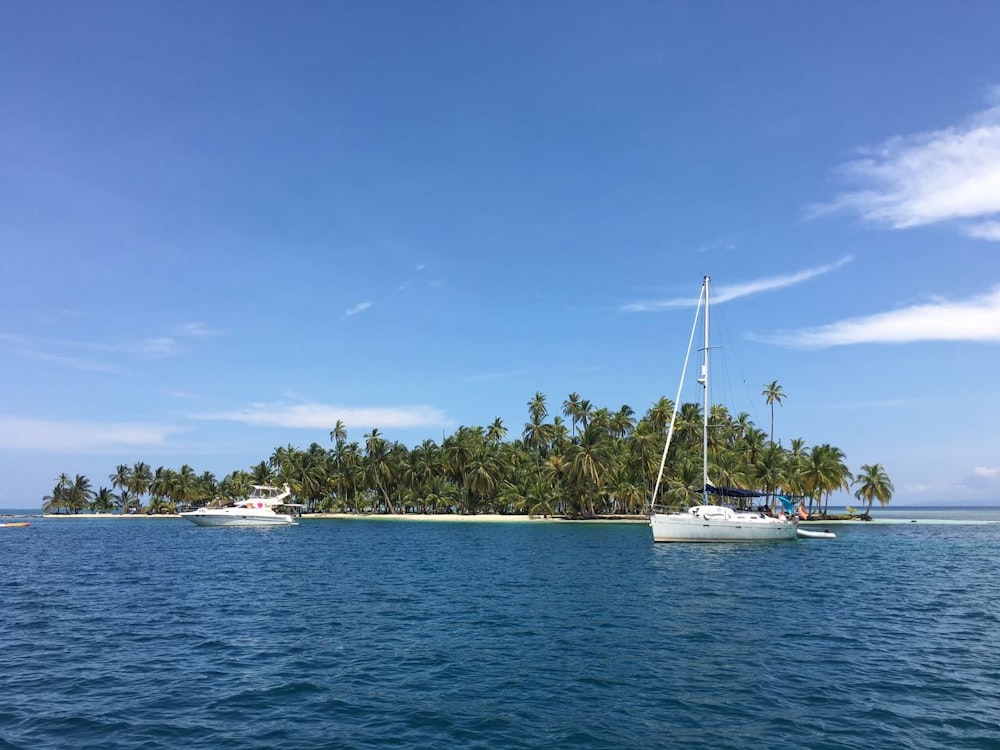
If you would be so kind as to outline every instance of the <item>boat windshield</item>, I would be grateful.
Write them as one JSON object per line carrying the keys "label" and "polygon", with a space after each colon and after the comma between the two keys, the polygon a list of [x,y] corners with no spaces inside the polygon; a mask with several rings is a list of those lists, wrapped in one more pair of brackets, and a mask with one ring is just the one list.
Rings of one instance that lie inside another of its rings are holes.
{"label": "boat windshield", "polygon": [[272,487],[263,487],[255,486],[249,495],[249,499],[258,500],[276,499],[281,495],[280,490]]}

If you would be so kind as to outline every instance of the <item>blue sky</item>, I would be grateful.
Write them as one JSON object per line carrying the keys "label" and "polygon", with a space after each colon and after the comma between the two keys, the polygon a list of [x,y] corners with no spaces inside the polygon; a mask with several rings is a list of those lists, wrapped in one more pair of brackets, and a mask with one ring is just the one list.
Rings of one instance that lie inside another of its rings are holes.
{"label": "blue sky", "polygon": [[991,2],[802,3],[798,2],[442,2],[65,2],[16,3],[7,7],[0,40],[0,507],[38,507],[60,472],[85,474],[99,487],[119,463],[193,467],[220,476],[267,458],[276,446],[324,443],[338,418],[358,442],[373,427],[408,445],[501,417],[513,437],[521,433],[533,393],[544,392],[555,415],[570,392],[611,409],[628,403],[640,415],[661,395],[674,396],[702,274],[712,275],[725,360],[738,360],[730,408],[769,425],[762,385],[778,379],[788,397],[776,412],[775,438],[837,445],[852,468],[881,461],[897,486],[894,504],[1000,501],[1000,85],[1000,6]]}

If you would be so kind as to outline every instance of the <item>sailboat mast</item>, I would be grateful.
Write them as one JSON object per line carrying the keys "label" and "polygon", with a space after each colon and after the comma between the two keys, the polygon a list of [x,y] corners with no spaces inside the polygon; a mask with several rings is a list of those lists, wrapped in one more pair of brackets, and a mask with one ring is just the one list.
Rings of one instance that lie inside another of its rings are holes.
{"label": "sailboat mast", "polygon": [[708,464],[708,437],[709,397],[709,303],[710,277],[706,275],[703,280],[705,301],[704,344],[703,363],[702,367],[703,405],[703,504],[707,506]]}

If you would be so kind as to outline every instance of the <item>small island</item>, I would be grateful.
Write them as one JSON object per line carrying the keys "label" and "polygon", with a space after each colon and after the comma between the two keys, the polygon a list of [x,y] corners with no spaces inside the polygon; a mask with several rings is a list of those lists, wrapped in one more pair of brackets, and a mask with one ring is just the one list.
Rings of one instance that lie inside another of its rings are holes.
{"label": "small island", "polygon": [[[62,474],[42,503],[45,514],[174,515],[185,508],[228,504],[246,496],[253,485],[288,484],[307,514],[381,515],[410,517],[428,515],[630,520],[646,518],[674,403],[662,396],[639,419],[627,404],[615,409],[597,407],[573,392],[563,401],[561,413],[551,417],[547,397],[539,391],[528,401],[528,416],[518,439],[508,440],[508,430],[499,417],[486,427],[462,426],[439,443],[429,439],[413,447],[386,440],[377,427],[363,436],[363,442],[349,441],[346,426],[339,420],[329,434],[331,448],[314,442],[307,448],[277,447],[268,458],[247,469],[237,469],[220,479],[210,472],[199,473],[186,463],[177,469],[160,466],[155,471],[144,461],[118,465],[108,479],[111,486],[96,489],[86,476]],[[889,503],[894,487],[881,464],[864,464],[856,476],[849,470],[843,451],[825,442],[810,447],[803,438],[792,439],[786,448],[756,426],[745,412],[734,415],[721,405],[710,409],[709,472],[717,483],[752,488],[773,499],[779,494],[793,495],[813,520],[829,520],[829,498],[835,492],[855,488],[854,496],[868,506],[858,518],[870,517],[872,502]],[[681,407],[657,504],[683,508],[701,493],[702,408],[697,403],[683,403]],[[777,381],[767,384],[763,393],[771,411],[773,437],[773,407],[785,398]]]}

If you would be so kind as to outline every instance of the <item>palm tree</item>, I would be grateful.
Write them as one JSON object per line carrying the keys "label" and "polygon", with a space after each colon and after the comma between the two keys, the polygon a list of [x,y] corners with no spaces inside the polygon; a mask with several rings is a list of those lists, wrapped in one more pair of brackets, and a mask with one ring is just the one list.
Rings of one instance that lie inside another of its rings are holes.
{"label": "palm tree", "polygon": [[762,430],[752,427],[747,430],[739,444],[740,448],[744,454],[744,458],[747,463],[752,465],[759,462],[767,446],[767,437]]}
{"label": "palm tree", "polygon": [[338,419],[335,424],[334,428],[330,433],[330,440],[336,445],[342,445],[346,440],[348,435],[346,426],[343,421]]}
{"label": "palm tree", "polygon": [[119,500],[118,496],[113,493],[111,489],[105,487],[101,487],[96,494],[91,504],[91,510],[95,513],[109,513],[116,507]]}
{"label": "palm tree", "polygon": [[238,470],[231,473],[223,478],[219,486],[218,491],[222,498],[230,500],[234,500],[248,497],[252,488],[254,481],[250,473],[242,470]]}
{"label": "palm tree", "polygon": [[367,475],[373,489],[377,489],[386,503],[387,512],[395,514],[396,510],[389,493],[389,481],[392,477],[388,443],[380,434],[378,428],[373,428],[371,433],[365,435],[365,452]]}
{"label": "palm tree", "polygon": [[354,512],[361,512],[363,499],[362,486],[364,463],[363,454],[359,442],[353,441],[345,444],[335,460],[338,465],[338,470],[341,476],[345,495],[345,504],[353,503]]}
{"label": "palm tree", "polygon": [[788,455],[783,449],[772,442],[765,449],[756,465],[754,478],[757,485],[766,493],[769,504],[774,505],[774,494],[781,486],[787,475],[786,468],[788,459]]}
{"label": "palm tree", "polygon": [[813,500],[818,501],[820,511],[825,512],[822,501],[824,497],[828,500],[830,494],[839,489],[848,489],[851,478],[850,473],[844,461],[844,453],[840,449],[828,444],[822,444],[812,448],[808,455],[802,477],[810,499],[810,513]]}
{"label": "palm tree", "polygon": [[66,473],[61,473],[57,479],[57,482],[53,489],[51,494],[43,497],[43,513],[47,514],[60,512],[64,509],[68,510],[68,494],[73,482]]}
{"label": "palm tree", "polygon": [[579,402],[579,422],[581,431],[586,429],[592,418],[594,410],[591,401],[584,399]]}
{"label": "palm tree", "polygon": [[276,479],[275,474],[269,466],[267,462],[262,461],[251,468],[250,474],[252,480],[252,484],[259,485],[271,485],[275,483]]}
{"label": "palm tree", "polygon": [[487,438],[496,445],[502,442],[506,436],[507,432],[507,428],[503,424],[501,417],[496,417],[487,430]]}
{"label": "palm tree", "polygon": [[488,501],[492,500],[498,483],[496,466],[490,455],[484,450],[480,450],[467,467],[466,481],[468,490],[468,498],[466,510],[474,514],[479,511],[482,500]]}
{"label": "palm tree", "polygon": [[78,474],[66,493],[65,497],[67,509],[73,513],[76,514],[87,508],[91,502],[95,494],[90,481],[87,477]]}
{"label": "palm tree", "polygon": [[603,476],[607,465],[606,431],[596,421],[585,426],[580,434],[579,443],[571,448],[569,458],[568,473],[577,484],[581,496],[586,497],[588,515],[595,516],[594,493],[601,493]]}
{"label": "palm tree", "polygon": [[578,393],[572,392],[563,403],[563,415],[571,420],[571,435],[574,439],[576,435],[576,427],[581,417],[581,399]]}
{"label": "palm tree", "polygon": [[[153,478],[153,474],[150,466],[143,462],[138,462],[132,467],[131,474],[131,478],[128,488],[129,492],[135,497],[133,501],[138,510],[141,506],[142,498],[150,489]],[[128,511],[128,507],[123,510]]]}
{"label": "palm tree", "polygon": [[553,434],[552,425],[535,420],[534,415],[531,421],[525,424],[522,434],[525,446],[541,457],[552,440]]}
{"label": "palm tree", "polygon": [[859,475],[854,479],[853,483],[857,488],[854,495],[858,500],[868,503],[864,516],[869,516],[873,501],[878,500],[881,507],[885,507],[891,500],[894,490],[893,484],[881,463],[871,464],[866,464],[861,467]]}
{"label": "palm tree", "polygon": [[280,474],[284,471],[286,466],[290,466],[293,462],[298,449],[290,444],[286,445],[288,446],[275,448],[268,460],[268,466]]}
{"label": "palm tree", "polygon": [[674,404],[669,398],[661,397],[650,409],[647,414],[647,418],[657,434],[666,435],[667,429],[672,419],[674,411]]}
{"label": "palm tree", "polygon": [[615,436],[619,438],[626,438],[634,430],[635,426],[634,412],[630,406],[623,404],[619,410],[613,415],[610,427]]}
{"label": "palm tree", "polygon": [[113,496],[116,498],[115,506],[118,510],[119,514],[127,513],[129,508],[133,506],[134,502],[128,489],[122,489],[118,494]]}
{"label": "palm tree", "polygon": [[166,467],[161,466],[156,469],[149,487],[150,499],[149,508],[155,510],[164,506],[167,498],[171,495],[174,485],[176,484],[175,471]]}
{"label": "palm tree", "polygon": [[529,408],[529,417],[533,423],[540,424],[548,414],[548,410],[545,404],[546,400],[546,396],[539,391],[534,396],[527,404]]}
{"label": "palm tree", "polygon": [[478,451],[478,442],[475,431],[465,426],[460,426],[454,435],[447,437],[442,447],[445,460],[453,478],[457,480],[460,493],[460,504],[465,512],[469,510],[469,486],[468,475],[469,469]]}
{"label": "palm tree", "polygon": [[211,471],[204,471],[199,478],[199,486],[196,499],[198,502],[205,503],[211,502],[219,493],[219,483],[214,475]]}
{"label": "palm tree", "polygon": [[122,513],[127,512],[126,500],[132,484],[132,469],[125,464],[117,465],[115,472],[109,476],[109,480],[112,484],[112,488],[120,491],[119,499],[121,503]]}
{"label": "palm tree", "polygon": [[770,383],[765,385],[762,395],[765,396],[765,401],[770,407],[771,423],[770,440],[773,444],[774,422],[774,407],[775,403],[780,405],[786,397],[780,384],[775,380]]}

